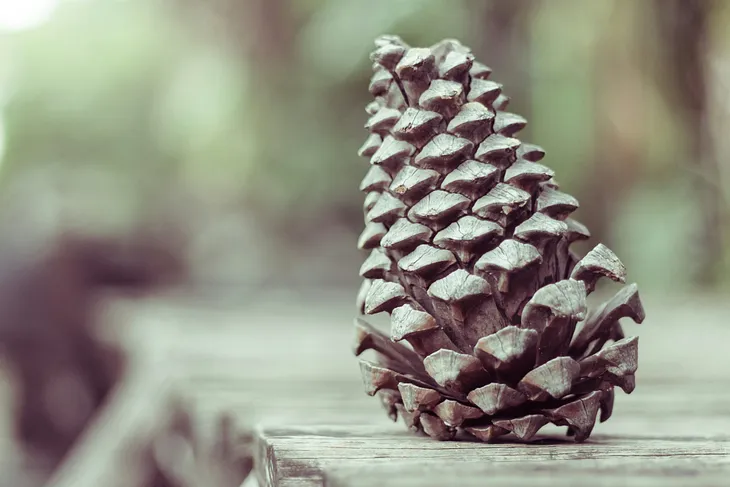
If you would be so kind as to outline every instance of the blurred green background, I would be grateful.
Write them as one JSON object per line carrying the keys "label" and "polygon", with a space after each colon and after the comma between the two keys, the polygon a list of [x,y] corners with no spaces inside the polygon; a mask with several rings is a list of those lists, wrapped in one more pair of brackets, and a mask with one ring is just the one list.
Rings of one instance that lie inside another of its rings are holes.
{"label": "blurred green background", "polygon": [[382,33],[397,33],[412,45],[429,45],[444,37],[457,37],[472,48],[478,59],[489,65],[514,101],[509,108],[530,120],[524,138],[543,146],[562,186],[582,201],[577,217],[626,262],[631,276],[645,291],[673,293],[692,288],[723,290],[730,285],[728,198],[730,181],[730,2],[705,0],[500,0],[0,0],[0,192],[15,224],[93,235],[120,235],[149,227],[183,254],[191,269],[191,282],[201,285],[251,285],[261,289],[357,286],[360,256],[354,244],[363,222],[358,184],[368,165],[355,154],[366,133],[364,128],[372,39]]}

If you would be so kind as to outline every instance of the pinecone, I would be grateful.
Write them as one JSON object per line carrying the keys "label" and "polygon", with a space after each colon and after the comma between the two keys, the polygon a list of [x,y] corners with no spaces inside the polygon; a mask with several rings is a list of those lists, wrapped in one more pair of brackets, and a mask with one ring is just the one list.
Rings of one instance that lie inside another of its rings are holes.
{"label": "pinecone", "polygon": [[391,337],[357,319],[356,355],[370,348],[376,352],[378,363],[360,362],[367,394],[379,395],[393,421],[400,415],[408,426],[439,439],[452,439],[459,428],[486,442],[511,432],[527,441],[545,424],[568,425],[568,433],[581,442],[591,434],[598,411],[602,422],[611,416],[615,385],[629,393],[634,389],[637,364],[637,337],[625,338],[618,320],[627,316],[640,323],[645,316],[635,283],[624,287],[610,300],[589,314],[585,299],[602,276],[624,283],[626,268],[610,250],[600,243],[581,260],[570,251],[571,242],[589,238],[587,227],[568,217],[578,206],[577,199],[559,190],[551,169],[537,162],[545,156],[542,148],[513,138],[527,123],[521,116],[504,111],[509,101],[499,84],[488,79],[492,70],[474,60],[470,50],[454,40],[445,40],[429,48],[411,48],[395,35],[377,38],[370,92],[376,97],[367,107],[369,136],[359,152],[372,163],[359,188],[365,192],[365,228],[357,245],[371,252],[359,272],[365,279],[357,300],[362,314],[390,313]]}

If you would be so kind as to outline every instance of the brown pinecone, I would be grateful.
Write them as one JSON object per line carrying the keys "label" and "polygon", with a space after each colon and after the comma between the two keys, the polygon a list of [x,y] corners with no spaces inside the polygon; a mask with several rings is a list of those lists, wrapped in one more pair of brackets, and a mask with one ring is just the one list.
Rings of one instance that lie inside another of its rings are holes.
{"label": "brown pinecone", "polygon": [[569,249],[573,241],[590,238],[587,228],[568,216],[579,206],[575,198],[560,191],[549,168],[536,162],[544,157],[542,148],[513,138],[527,124],[523,117],[504,111],[509,100],[498,83],[488,80],[492,70],[474,60],[470,50],[454,40],[445,40],[429,48],[411,48],[395,35],[378,38],[372,57],[375,72],[369,88],[376,100],[367,106],[369,137],[359,152],[372,163],[359,189],[367,193],[364,209],[366,225],[357,245],[371,252],[359,271],[365,280],[358,299],[361,312],[368,314],[387,312],[392,316],[390,338],[358,318],[356,355],[370,349],[377,351],[378,363],[360,362],[367,394],[380,396],[393,420],[400,414],[408,425],[438,439],[451,439],[459,428],[486,442],[510,432],[526,441],[547,423],[566,426],[577,442],[589,437],[600,409],[601,422],[611,415],[615,385],[631,393],[637,364],[637,337],[625,338],[618,320],[626,316],[643,322],[644,313],[635,283],[622,288],[613,298],[589,314],[585,300],[601,276],[625,283],[625,266],[601,243],[580,260]]}

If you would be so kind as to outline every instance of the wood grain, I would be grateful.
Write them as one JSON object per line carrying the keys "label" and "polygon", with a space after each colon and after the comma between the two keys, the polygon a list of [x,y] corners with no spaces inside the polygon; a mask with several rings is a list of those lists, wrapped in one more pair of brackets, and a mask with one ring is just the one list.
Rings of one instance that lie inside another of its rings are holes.
{"label": "wood grain", "polygon": [[[402,425],[388,422],[377,400],[364,395],[356,361],[351,352],[353,315],[348,294],[319,305],[296,306],[296,299],[262,300],[245,306],[198,304],[187,299],[154,300],[141,305],[116,302],[107,309],[110,331],[123,326],[129,332],[122,338],[144,356],[148,367],[158,367],[160,379],[192,406],[200,431],[212,431],[222,414],[229,414],[242,434],[258,427],[256,475],[262,485],[458,485],[482,485],[486,477],[495,485],[547,485],[552,478],[557,485],[585,485],[590,480],[598,485],[687,485],[722,485],[729,472],[730,398],[727,382],[730,359],[724,344],[730,342],[730,327],[725,325],[730,303],[703,299],[647,300],[648,317],[645,325],[627,327],[627,333],[640,335],[640,358],[636,391],[629,396],[618,393],[612,421],[597,425],[590,442],[582,445],[557,443],[484,445],[466,442],[442,443],[408,433]],[[124,469],[124,444],[134,443],[134,433],[154,427],[156,401],[164,412],[163,388],[157,389],[153,382],[131,395],[134,406],[119,407],[128,412],[98,420],[98,433],[88,433],[87,442],[76,451],[54,485],[118,485],[99,481]],[[113,424],[112,432],[103,432],[106,424]],[[561,433],[556,427],[546,433]],[[250,445],[240,444],[241,452]]]}
{"label": "wood grain", "polygon": [[195,416],[193,399],[185,391],[186,383],[177,380],[175,372],[177,365],[172,354],[161,354],[157,345],[146,332],[140,335],[136,328],[114,328],[113,339],[127,350],[130,366],[108,403],[87,427],[85,433],[47,483],[47,487],[89,487],[102,485],[112,487],[196,487],[204,485],[212,487],[238,487],[251,469],[245,444],[231,445],[237,439],[228,417],[217,411],[204,421]]}
{"label": "wood grain", "polygon": [[728,458],[717,455],[706,458],[670,456],[568,460],[552,460],[548,462],[537,462],[523,461],[517,469],[513,463],[485,462],[453,465],[442,462],[437,465],[425,463],[390,465],[379,465],[375,467],[334,467],[328,471],[325,484],[329,487],[357,487],[391,485],[406,487],[434,487],[448,485],[457,485],[465,487],[480,487],[486,484],[510,487],[527,485],[551,487],[556,485],[582,487],[589,485],[611,487],[615,486],[638,487],[700,485],[710,487],[727,486]]}
{"label": "wood grain", "polygon": [[67,459],[48,482],[48,487],[90,487],[100,485],[111,485],[115,487],[136,487],[144,485],[151,474],[152,467],[145,454],[145,445],[150,444],[166,424],[165,418],[174,402],[171,383],[158,373],[163,369],[150,366],[140,356],[139,361],[132,361],[140,367],[130,372],[124,382],[114,391],[109,403],[94,420]]}
{"label": "wood grain", "polygon": [[[631,395],[617,394],[613,420],[596,427],[594,439],[583,445],[565,444],[559,428],[549,429],[538,445],[508,443],[485,445],[469,442],[443,443],[410,434],[403,427],[377,419],[380,407],[377,401],[345,395],[317,399],[315,393],[305,396],[315,406],[311,413],[302,402],[288,402],[289,414],[280,404],[271,408],[281,424],[308,424],[313,426],[276,427],[276,420],[263,421],[257,441],[257,476],[261,485],[354,485],[484,485],[485,477],[496,485],[559,485],[627,485],[725,485],[730,471],[730,398],[725,371],[730,370],[730,361],[720,345],[730,334],[721,317],[724,307],[696,308],[685,303],[664,308],[640,330],[642,352],[636,391]],[[684,325],[695,312],[704,318],[702,327],[691,328]]]}
{"label": "wood grain", "polygon": [[371,425],[359,426],[299,428],[261,431],[257,452],[259,482],[264,486],[284,486],[309,481],[314,485],[329,485],[326,480],[332,479],[332,485],[389,485],[483,485],[484,477],[505,479],[507,485],[531,485],[534,478],[543,475],[553,477],[558,485],[579,483],[600,474],[602,485],[623,485],[622,481],[636,475],[647,479],[646,485],[662,485],[661,481],[676,475],[689,476],[701,481],[696,485],[727,485],[719,480],[730,473],[730,436],[703,439],[696,436],[596,435],[583,445],[574,445],[561,436],[544,435],[537,444],[503,443],[484,445],[473,442],[438,442],[401,431]]}

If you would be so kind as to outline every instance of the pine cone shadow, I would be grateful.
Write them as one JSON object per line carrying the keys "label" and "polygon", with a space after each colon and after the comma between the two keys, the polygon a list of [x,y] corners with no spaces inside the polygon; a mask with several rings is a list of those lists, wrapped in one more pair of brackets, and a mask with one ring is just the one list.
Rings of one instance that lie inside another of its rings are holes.
{"label": "pine cone shadow", "polygon": [[[557,434],[537,434],[530,440],[522,440],[513,436],[502,437],[496,438],[487,445],[514,445],[537,446],[550,446],[567,445],[565,446],[575,445],[575,441],[569,436],[561,436]],[[459,432],[455,437],[453,441],[465,443],[474,443],[484,445],[484,442],[464,432]],[[596,443],[595,441],[586,440],[583,444],[589,444]],[[425,433],[423,436],[426,437]]]}

